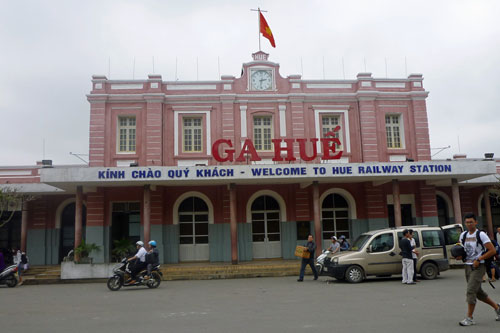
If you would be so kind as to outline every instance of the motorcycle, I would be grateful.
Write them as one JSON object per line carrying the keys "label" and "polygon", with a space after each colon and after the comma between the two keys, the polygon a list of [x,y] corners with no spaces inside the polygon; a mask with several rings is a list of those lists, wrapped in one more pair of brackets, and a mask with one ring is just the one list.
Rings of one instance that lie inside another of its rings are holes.
{"label": "motorcycle", "polygon": [[325,263],[325,260],[331,252],[332,251],[327,250],[323,250],[321,255],[318,256],[316,260],[315,267],[318,274],[321,275],[323,272],[324,267]]}
{"label": "motorcycle", "polygon": [[18,268],[16,265],[12,265],[7,267],[2,271],[0,273],[0,285],[4,284],[11,288],[16,286],[18,282],[16,275]]}
{"label": "motorcycle", "polygon": [[140,286],[144,285],[151,289],[157,288],[160,284],[163,275],[159,268],[161,268],[159,264],[153,267],[149,279],[146,278],[147,270],[145,269],[136,274],[136,279],[134,283],[127,282],[131,277],[131,271],[129,267],[130,264],[125,257],[113,270],[113,276],[108,279],[107,283],[107,287],[112,291],[116,291],[123,287]]}

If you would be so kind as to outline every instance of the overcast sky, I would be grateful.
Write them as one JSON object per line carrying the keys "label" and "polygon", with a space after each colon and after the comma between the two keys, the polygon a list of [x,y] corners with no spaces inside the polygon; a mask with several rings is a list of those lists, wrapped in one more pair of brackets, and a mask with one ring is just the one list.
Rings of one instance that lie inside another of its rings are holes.
{"label": "overcast sky", "polygon": [[258,27],[257,14],[249,9],[260,7],[268,11],[265,15],[275,37],[277,48],[273,49],[266,39],[262,39],[263,50],[270,53],[270,60],[281,64],[281,76],[301,74],[306,79],[340,79],[355,79],[357,73],[367,70],[375,77],[386,77],[386,61],[388,78],[402,78],[411,73],[423,73],[424,87],[430,93],[427,103],[432,148],[452,146],[433,157],[437,159],[448,158],[459,151],[471,157],[482,157],[484,152],[494,152],[500,158],[500,25],[498,21],[500,1],[492,0],[457,1],[423,0],[416,1],[342,0],[314,1],[310,0],[262,1],[231,0],[193,1],[188,0],[166,1],[129,0],[69,1],[18,1],[0,0],[0,165],[32,165],[43,158],[53,160],[55,164],[79,164],[79,160],[69,152],[88,154],[89,106],[85,95],[90,92],[92,74],[103,74],[112,79],[145,79],[153,70],[165,80],[175,80],[176,60],[178,80],[218,80],[218,57],[220,61],[220,74],[240,76],[242,62],[250,62],[252,53],[258,50]]}

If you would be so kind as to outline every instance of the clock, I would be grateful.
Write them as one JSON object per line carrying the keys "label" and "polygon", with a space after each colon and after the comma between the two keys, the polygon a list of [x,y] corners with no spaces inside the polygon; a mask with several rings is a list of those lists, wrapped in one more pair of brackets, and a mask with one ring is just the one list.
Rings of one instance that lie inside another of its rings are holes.
{"label": "clock", "polygon": [[266,90],[271,90],[273,85],[273,81],[272,72],[271,70],[256,70],[251,72],[251,89],[253,90],[257,90],[261,91]]}

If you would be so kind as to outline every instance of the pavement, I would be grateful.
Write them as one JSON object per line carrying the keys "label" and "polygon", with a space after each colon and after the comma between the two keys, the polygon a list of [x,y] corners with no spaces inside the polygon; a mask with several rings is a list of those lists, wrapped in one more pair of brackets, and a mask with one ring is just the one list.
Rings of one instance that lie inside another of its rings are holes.
{"label": "pavement", "polygon": [[[420,282],[416,285],[402,285],[399,278],[375,278],[359,284],[350,284],[322,276],[316,282],[308,275],[302,283],[297,282],[297,276],[209,280],[163,281],[159,289],[151,290],[144,287],[125,288],[115,292],[109,291],[104,283],[25,285],[14,288],[0,287],[0,326],[2,332],[142,332],[148,331],[165,332],[387,332],[494,332],[500,330],[500,322],[495,322],[493,310],[488,306],[479,302],[475,313],[476,327],[460,327],[458,323],[466,312],[464,271],[456,269],[444,272],[435,280]],[[500,285],[497,281],[495,290],[485,283],[482,288],[500,303]]]}

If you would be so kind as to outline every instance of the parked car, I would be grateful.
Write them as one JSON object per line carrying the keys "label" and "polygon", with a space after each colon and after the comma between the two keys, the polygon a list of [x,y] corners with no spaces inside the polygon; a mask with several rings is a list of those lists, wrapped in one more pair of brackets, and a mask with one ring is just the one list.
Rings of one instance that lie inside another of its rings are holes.
{"label": "parked car", "polygon": [[457,241],[461,231],[463,230],[461,224],[456,224],[441,227],[421,226],[409,226],[376,230],[361,234],[354,242],[349,251],[345,251],[331,258],[325,259],[325,266],[329,275],[340,280],[345,280],[352,283],[358,283],[362,281],[368,276],[389,276],[402,273],[402,257],[400,253],[399,241],[403,237],[402,233],[404,229],[410,228],[414,229],[414,236],[419,254],[417,264],[417,273],[425,279],[434,279],[443,271],[449,269],[449,252],[451,248]]}

